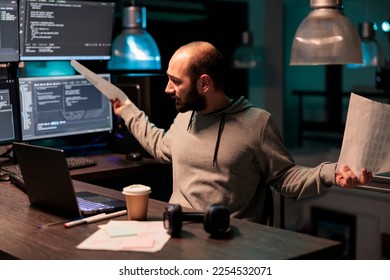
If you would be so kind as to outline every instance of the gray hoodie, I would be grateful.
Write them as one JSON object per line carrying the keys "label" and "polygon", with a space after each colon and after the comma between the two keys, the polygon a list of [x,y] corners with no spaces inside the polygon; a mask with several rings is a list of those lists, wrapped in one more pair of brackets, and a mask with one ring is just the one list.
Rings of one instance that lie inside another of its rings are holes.
{"label": "gray hoodie", "polygon": [[314,168],[298,167],[284,145],[279,131],[271,115],[263,109],[258,108],[242,97],[231,102],[227,108],[214,113],[202,114],[195,112],[179,113],[168,131],[155,127],[148,119],[146,115],[133,104],[128,105],[122,110],[121,115],[129,129],[146,150],[157,159],[166,162],[171,162],[173,170],[173,192],[170,199],[170,203],[178,203],[185,207],[206,211],[209,205],[216,203],[224,204],[230,210],[232,217],[264,223],[266,214],[266,197],[271,185],[284,196],[299,198],[319,194],[335,183],[335,163],[323,163]]}

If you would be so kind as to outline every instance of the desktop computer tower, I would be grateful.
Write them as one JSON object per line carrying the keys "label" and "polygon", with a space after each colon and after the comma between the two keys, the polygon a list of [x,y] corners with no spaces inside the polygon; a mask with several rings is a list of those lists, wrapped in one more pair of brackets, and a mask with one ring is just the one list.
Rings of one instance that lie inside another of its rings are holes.
{"label": "desktop computer tower", "polygon": [[[174,119],[177,113],[174,100],[169,95],[164,92],[168,81],[166,74],[146,73],[132,73],[130,74],[111,74],[111,79],[112,83],[121,89],[138,108],[145,112],[151,122],[155,124],[158,127],[168,130]],[[139,143],[129,131],[120,117],[114,117],[114,126],[111,144],[111,151],[120,153],[139,152],[146,156],[150,155],[143,149]]]}

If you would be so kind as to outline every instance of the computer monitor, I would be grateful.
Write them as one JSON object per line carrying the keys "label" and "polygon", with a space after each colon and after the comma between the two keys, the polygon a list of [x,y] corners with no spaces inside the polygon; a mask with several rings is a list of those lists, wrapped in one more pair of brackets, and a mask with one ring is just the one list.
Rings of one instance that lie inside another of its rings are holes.
{"label": "computer monitor", "polygon": [[[103,132],[110,132],[113,128],[113,114],[111,104],[107,98],[102,94],[89,82],[82,75],[73,75],[69,76],[24,77],[19,78],[19,94],[21,125],[21,137],[23,141],[27,141],[57,137]],[[99,74],[104,78],[110,81],[110,74]]]}
{"label": "computer monitor", "polygon": [[0,3],[0,62],[14,62],[19,61],[19,40],[18,17],[18,0],[1,0]]}
{"label": "computer monitor", "polygon": [[59,60],[69,60],[73,59],[82,60],[106,60],[110,59],[114,17],[115,13],[115,2],[89,1],[73,1],[63,0],[59,1],[47,0],[20,0],[19,12],[20,28],[20,61]]}
{"label": "computer monitor", "polygon": [[6,80],[0,80],[0,145],[10,144],[15,141],[19,141],[20,136],[19,129],[19,116],[17,108],[18,108],[16,87],[16,81],[11,79]]}

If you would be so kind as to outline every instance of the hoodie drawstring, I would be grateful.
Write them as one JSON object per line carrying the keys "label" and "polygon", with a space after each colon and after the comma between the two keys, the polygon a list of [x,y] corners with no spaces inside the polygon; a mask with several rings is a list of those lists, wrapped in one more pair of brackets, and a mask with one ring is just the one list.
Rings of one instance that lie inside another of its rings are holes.
{"label": "hoodie drawstring", "polygon": [[[219,127],[218,132],[217,139],[214,152],[213,161],[213,168],[216,164],[217,158],[220,141],[223,130],[225,123],[225,117],[226,113],[222,113],[221,115]],[[191,130],[194,116],[195,115],[195,111],[193,111],[190,118],[187,129],[187,131]]]}
{"label": "hoodie drawstring", "polygon": [[187,129],[188,132],[190,129],[191,129],[194,115],[195,113],[195,111],[192,111],[192,112],[189,122]]}
{"label": "hoodie drawstring", "polygon": [[225,113],[222,113],[221,116],[219,127],[217,138],[216,144],[214,152],[213,163],[213,167],[214,167],[216,163],[217,157],[219,146],[220,141],[224,126],[225,122],[224,121],[225,117]]}

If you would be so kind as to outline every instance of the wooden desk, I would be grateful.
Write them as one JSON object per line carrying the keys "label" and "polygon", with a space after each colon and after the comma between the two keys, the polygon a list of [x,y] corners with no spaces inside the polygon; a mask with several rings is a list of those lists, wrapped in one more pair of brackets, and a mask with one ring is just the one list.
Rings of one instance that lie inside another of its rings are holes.
{"label": "wooden desk", "polygon": [[[341,254],[341,245],[337,242],[294,232],[233,219],[231,223],[233,228],[233,238],[226,240],[211,239],[203,229],[203,224],[183,224],[182,238],[178,239],[171,238],[161,251],[156,253],[127,252],[77,250],[76,246],[98,229],[96,225],[108,223],[106,221],[65,229],[61,224],[40,229],[35,228],[37,224],[45,224],[63,220],[62,218],[31,207],[26,194],[16,187],[8,182],[0,182],[0,250],[4,252],[0,256],[21,259],[33,260],[52,259],[90,259],[135,259],[140,260],[163,259],[217,259],[333,259]],[[87,190],[115,197],[123,198],[121,192],[77,181],[74,181],[76,190]],[[162,220],[162,213],[166,203],[152,199],[149,206],[148,220]],[[125,215],[117,219],[126,219]]]}

